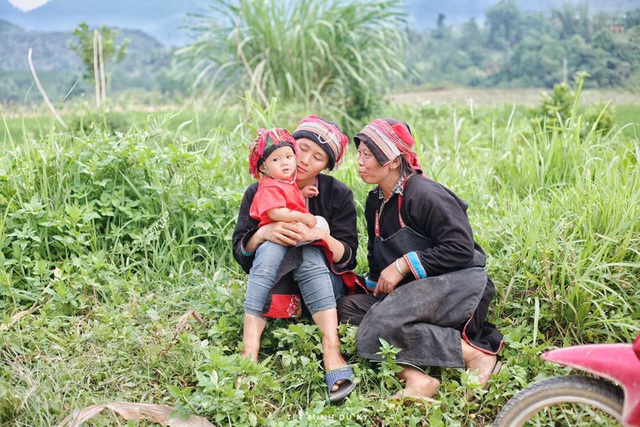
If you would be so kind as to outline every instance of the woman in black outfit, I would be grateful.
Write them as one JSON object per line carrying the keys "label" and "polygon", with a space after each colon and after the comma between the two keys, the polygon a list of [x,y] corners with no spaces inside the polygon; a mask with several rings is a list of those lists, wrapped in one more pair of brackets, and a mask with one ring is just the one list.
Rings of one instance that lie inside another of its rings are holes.
{"label": "woman in black outfit", "polygon": [[496,328],[485,320],[495,288],[484,269],[485,257],[483,250],[474,240],[471,226],[466,215],[467,205],[447,188],[424,176],[414,150],[414,140],[408,125],[391,119],[377,119],[370,123],[354,138],[358,151],[359,174],[364,183],[377,185],[368,195],[365,208],[367,224],[369,273],[367,283],[370,293],[361,293],[341,299],[338,305],[340,321],[358,325],[357,348],[360,357],[379,361],[380,338],[401,349],[395,361],[404,368],[396,375],[405,381],[405,389],[391,398],[410,397],[431,400],[439,388],[439,381],[423,372],[420,367],[433,366],[466,368],[477,373],[482,386],[486,386],[490,376],[501,367],[496,356],[502,345],[502,336]]}
{"label": "woman in black outfit", "polygon": [[[355,293],[355,275],[350,271],[355,267],[357,247],[356,212],[352,191],[342,182],[321,172],[326,169],[332,170],[340,164],[345,152],[348,139],[335,124],[311,114],[303,119],[292,136],[296,139],[297,170],[296,183],[299,188],[312,188],[315,195],[304,200],[311,214],[323,216],[328,222],[330,233],[317,227],[311,228],[295,223],[275,222],[258,228],[258,221],[250,216],[250,207],[257,190],[257,182],[249,186],[243,197],[239,212],[237,224],[233,233],[233,256],[245,272],[249,273],[254,263],[256,251],[260,250],[265,260],[269,258],[268,251],[279,245],[289,248],[278,270],[278,276],[259,315],[245,312],[243,328],[243,356],[257,361],[261,337],[269,318],[284,318],[299,317],[302,313],[305,280],[295,283],[294,276],[300,264],[300,254],[295,245],[300,241],[322,241],[332,282],[327,285],[332,287],[336,299],[345,294]],[[341,402],[355,387],[355,379],[352,367],[346,364],[339,348],[340,342],[337,330],[338,322],[336,305],[332,308],[320,311],[311,316],[322,333],[323,361],[330,402]]]}

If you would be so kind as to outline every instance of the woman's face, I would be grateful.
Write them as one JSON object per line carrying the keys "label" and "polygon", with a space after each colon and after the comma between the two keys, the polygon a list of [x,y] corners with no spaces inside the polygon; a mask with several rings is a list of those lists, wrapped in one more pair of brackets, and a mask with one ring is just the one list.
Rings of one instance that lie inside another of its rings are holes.
{"label": "woman's face", "polygon": [[380,184],[389,174],[389,168],[381,166],[376,159],[372,152],[368,149],[364,143],[360,143],[358,147],[358,173],[363,181],[368,184]]}
{"label": "woman's face", "polygon": [[298,162],[297,169],[297,181],[303,182],[315,178],[322,170],[326,168],[329,160],[328,154],[315,142],[307,138],[299,138],[297,141],[297,158]]}

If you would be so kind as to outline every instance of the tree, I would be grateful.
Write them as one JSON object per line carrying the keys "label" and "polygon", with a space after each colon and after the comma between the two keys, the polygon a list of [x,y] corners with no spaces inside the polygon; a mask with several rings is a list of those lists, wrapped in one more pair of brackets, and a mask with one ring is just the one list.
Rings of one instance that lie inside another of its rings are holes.
{"label": "tree", "polygon": [[485,58],[483,46],[483,34],[481,29],[473,17],[469,21],[465,22],[462,26],[460,37],[458,44],[460,49],[466,51],[476,66],[480,65]]}
{"label": "tree", "polygon": [[[76,42],[70,40],[69,45],[70,49],[74,51],[85,66],[83,77],[88,81],[96,84],[96,99],[99,106],[100,104],[101,93],[104,100],[105,88],[105,82],[107,78],[104,73],[104,64],[111,61],[120,62],[126,55],[126,48],[130,41],[126,39],[117,47],[116,42],[117,31],[106,26],[103,26],[97,29],[90,29],[87,23],[83,22],[74,29],[73,34],[76,38]],[[101,81],[97,76],[102,75]]]}
{"label": "tree", "polygon": [[516,0],[501,0],[496,4],[486,10],[486,20],[489,30],[489,45],[494,48],[503,49],[506,47],[512,47],[518,40],[519,42],[517,31],[521,17]]}
{"label": "tree", "polygon": [[574,7],[572,4],[565,4],[562,9],[553,9],[551,13],[552,17],[558,20],[561,24],[561,39],[568,39],[577,34],[581,36],[586,42],[590,41],[591,37],[590,21],[589,17],[588,4],[584,3]]}
{"label": "tree", "polygon": [[437,22],[437,28],[433,33],[434,37],[440,38],[444,38],[449,36],[449,31],[447,27],[445,26],[444,22],[446,17],[443,13],[439,13],[438,15]]}
{"label": "tree", "polygon": [[629,29],[638,26],[640,26],[640,8],[627,12],[624,18],[624,25]]}

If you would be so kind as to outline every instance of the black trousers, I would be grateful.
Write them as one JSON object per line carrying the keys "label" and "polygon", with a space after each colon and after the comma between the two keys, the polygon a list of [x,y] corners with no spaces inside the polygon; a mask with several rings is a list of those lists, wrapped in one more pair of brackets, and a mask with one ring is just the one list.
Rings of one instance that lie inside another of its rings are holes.
{"label": "black trousers", "polygon": [[[495,288],[492,281],[488,280],[487,286],[479,304],[466,329],[466,333],[469,341],[474,345],[490,353],[497,353],[501,349],[503,342],[502,334],[496,329],[494,325],[486,321],[489,305],[495,293]],[[368,294],[360,293],[355,295],[345,296],[339,299],[337,303],[338,317],[340,323],[346,323],[358,326],[365,315],[374,304],[384,299],[387,295],[385,294],[376,297],[371,293]],[[464,325],[461,324],[459,330],[463,329]]]}
{"label": "black trousers", "polygon": [[338,301],[337,306],[339,322],[342,323],[347,323],[358,326],[367,312],[376,302],[383,300],[386,294],[376,297],[371,293],[369,294],[357,294],[343,297]]}

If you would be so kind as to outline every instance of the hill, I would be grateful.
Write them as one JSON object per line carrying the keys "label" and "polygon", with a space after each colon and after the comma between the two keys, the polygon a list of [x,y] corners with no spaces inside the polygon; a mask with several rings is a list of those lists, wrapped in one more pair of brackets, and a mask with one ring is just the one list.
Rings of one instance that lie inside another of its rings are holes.
{"label": "hill", "polygon": [[[188,21],[188,14],[205,11],[211,2],[207,0],[176,1],[172,0],[112,0],[108,1],[94,0],[52,0],[43,6],[28,13],[24,13],[5,1],[0,1],[0,18],[30,30],[71,32],[82,20],[93,26],[107,25],[112,27],[138,29],[151,35],[166,46],[181,46],[187,44],[189,40],[187,32],[183,28]],[[483,22],[486,9],[496,4],[499,0],[404,0],[410,26],[417,29],[434,28],[441,13],[444,17],[446,25],[458,25],[474,17],[479,22]],[[623,10],[630,10],[638,7],[638,0],[609,0],[605,2],[598,0],[517,0],[518,7],[525,11],[549,11],[554,8],[559,8],[566,4],[587,3],[592,14],[600,11]]]}
{"label": "hill", "polygon": [[[479,22],[483,22],[486,10],[497,4],[499,0],[452,0],[440,1],[404,0],[409,15],[410,25],[418,29],[436,28],[438,16],[443,15],[445,25],[459,25],[473,18]],[[637,0],[609,0],[605,2],[598,0],[582,0],[578,1],[568,0],[516,0],[518,8],[525,12],[547,12],[553,9],[560,9],[566,4],[586,4],[592,14],[603,11],[626,11],[638,8],[639,4]]]}
{"label": "hill", "polygon": [[[33,82],[29,70],[27,58],[29,48],[33,49],[32,58],[37,71],[51,99],[60,99],[75,85],[74,96],[91,89],[81,80],[82,64],[76,55],[69,47],[69,42],[74,39],[70,31],[51,31],[43,32],[28,30],[7,21],[0,20],[0,39],[4,41],[0,45],[0,102],[19,101],[28,93]],[[161,75],[170,67],[172,51],[153,37],[139,30],[118,29],[117,44],[122,43],[125,39],[129,40],[126,57],[122,62],[109,65],[108,71],[111,77],[110,87],[115,90],[133,87],[150,90],[159,88]]]}
{"label": "hill", "polygon": [[[0,58],[2,58],[1,68],[7,70],[19,70],[27,68],[27,53],[29,48],[33,48],[34,62],[37,58],[38,70],[56,71],[65,72],[74,71],[81,65],[75,53],[68,48],[69,42],[73,40],[73,35],[67,31],[44,31],[46,32],[28,30],[4,20],[0,20],[0,39],[4,40],[0,45]],[[154,51],[169,51],[156,39],[140,30],[118,29],[118,44],[125,39],[131,40],[127,50],[135,56]]]}
{"label": "hill", "polygon": [[102,25],[139,30],[151,35],[165,46],[182,45],[185,41],[185,35],[181,28],[188,12],[198,11],[199,0],[186,2],[167,0],[142,0],[138,1],[120,0],[101,1],[97,0],[52,0],[41,7],[26,13],[19,10],[3,0],[0,3],[0,18],[30,30],[71,32],[82,20],[93,27]]}
{"label": "hill", "polygon": [[[418,0],[404,0],[409,12],[409,32],[410,46],[406,51],[405,64],[410,72],[399,85],[403,87],[440,87],[450,85],[472,87],[550,87],[578,71],[588,71],[592,76],[587,84],[594,88],[639,88],[640,82],[640,11],[601,13],[606,8],[626,9],[637,5],[637,0],[613,0],[603,5],[588,3],[588,13],[576,14],[574,7],[558,10],[564,2],[541,1],[537,2],[520,1],[524,8],[517,11],[516,0],[504,0],[497,9],[494,0],[452,0],[448,2],[422,2]],[[68,46],[73,37],[71,31],[87,15],[102,22],[87,21],[90,26],[106,24],[118,30],[119,44],[125,39],[131,40],[124,62],[109,65],[110,83],[109,91],[125,89],[158,90],[164,93],[186,93],[188,82],[177,81],[171,72],[171,57],[176,47],[168,48],[161,40],[139,29],[128,29],[127,24],[141,28],[159,20],[184,16],[177,5],[170,7],[160,0],[152,7],[145,1],[132,3],[114,26],[106,22],[118,14],[109,15],[107,5],[95,6],[93,0],[87,0],[84,8],[80,7],[80,0],[54,1],[21,17],[36,17],[43,10],[59,14],[68,11],[67,20],[50,19],[37,31],[6,20],[0,20],[0,98],[0,102],[20,102],[23,98],[38,97],[38,93],[29,93],[33,83],[27,64],[27,52],[32,47],[34,63],[48,94],[54,100],[62,100],[73,87],[72,97],[92,90],[81,78],[81,63]],[[0,2],[1,16],[14,16],[16,12],[7,13],[8,2]],[[69,30],[50,30],[49,26],[65,26],[64,21],[71,25]],[[196,10],[197,4],[181,5],[184,9]],[[168,23],[161,33],[175,31]],[[116,0],[108,5],[123,4],[122,0]],[[75,4],[78,10],[67,10]]]}

